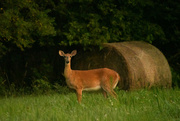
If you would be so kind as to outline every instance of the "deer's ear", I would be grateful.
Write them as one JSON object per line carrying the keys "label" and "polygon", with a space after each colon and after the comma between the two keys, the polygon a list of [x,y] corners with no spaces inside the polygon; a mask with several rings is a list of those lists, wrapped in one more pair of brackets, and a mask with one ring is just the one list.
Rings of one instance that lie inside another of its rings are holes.
{"label": "deer's ear", "polygon": [[65,55],[63,51],[61,50],[59,50],[59,54],[60,56],[64,56]]}
{"label": "deer's ear", "polygon": [[77,54],[77,50],[73,50],[71,53],[72,56],[75,56]]}

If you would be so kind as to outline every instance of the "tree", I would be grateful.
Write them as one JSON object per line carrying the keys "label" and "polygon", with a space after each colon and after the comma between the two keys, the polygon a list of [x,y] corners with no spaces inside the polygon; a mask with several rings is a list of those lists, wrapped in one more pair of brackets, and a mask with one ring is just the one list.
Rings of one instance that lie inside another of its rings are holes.
{"label": "tree", "polygon": [[[76,44],[74,45],[80,44],[86,47],[89,45],[99,45],[102,43],[108,42],[129,41],[136,40],[141,41],[145,41],[151,43],[156,40],[160,38],[163,40],[165,39],[165,35],[161,27],[157,24],[149,21],[145,18],[146,14],[145,7],[152,7],[155,3],[151,1],[142,1],[144,0],[134,1],[130,0],[126,1],[120,0],[121,1],[109,0],[105,1],[101,0],[99,1],[87,0],[84,1],[76,2],[68,1],[70,2],[60,2],[57,7],[57,11],[59,16],[63,16],[63,20],[66,20],[63,25],[61,24],[62,27],[60,32],[62,33],[65,39],[59,43],[65,45],[71,45]],[[60,21],[61,17],[57,20]]]}
{"label": "tree", "polygon": [[144,41],[154,45],[163,51],[171,64],[176,70],[180,70],[179,62],[180,56],[180,37],[179,25],[180,17],[179,15],[180,7],[179,1],[175,0],[112,0],[37,0],[1,0],[0,5],[0,84],[7,82],[11,84],[20,85],[24,83],[28,83],[28,85],[35,84],[34,82],[43,82],[46,86],[49,83],[44,83],[43,80],[50,82],[57,79],[57,75],[61,73],[59,68],[63,65],[58,61],[57,52],[59,48],[64,46],[67,48],[72,46],[79,47],[79,45],[85,49],[90,49],[94,46],[101,46],[102,43],[111,42],[134,41],[132,40],[140,41]]}
{"label": "tree", "polygon": [[48,14],[50,11],[49,9],[41,11],[40,7],[34,1],[28,0],[3,0],[2,2],[1,0],[0,21],[0,45],[1,49],[0,50],[1,56],[4,55],[7,51],[11,51],[15,47],[19,47],[22,51],[26,48],[31,48],[34,43],[38,43],[41,45],[48,44],[52,43],[52,39],[50,40],[49,40],[44,37],[50,38],[51,36],[55,36],[56,32],[53,25],[54,23],[54,19],[49,17]]}

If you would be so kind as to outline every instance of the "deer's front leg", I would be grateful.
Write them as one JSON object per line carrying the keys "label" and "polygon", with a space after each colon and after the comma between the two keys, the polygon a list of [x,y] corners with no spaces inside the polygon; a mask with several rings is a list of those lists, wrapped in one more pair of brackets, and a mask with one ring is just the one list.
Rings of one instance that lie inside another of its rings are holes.
{"label": "deer's front leg", "polygon": [[82,89],[76,89],[77,99],[79,103],[81,103],[82,95]]}

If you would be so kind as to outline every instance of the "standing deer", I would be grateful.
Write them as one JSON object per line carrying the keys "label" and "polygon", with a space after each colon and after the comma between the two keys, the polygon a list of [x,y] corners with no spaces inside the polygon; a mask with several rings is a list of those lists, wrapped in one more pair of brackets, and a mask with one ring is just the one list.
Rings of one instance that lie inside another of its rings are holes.
{"label": "standing deer", "polygon": [[119,74],[113,70],[107,68],[103,68],[88,70],[72,70],[71,67],[71,58],[76,55],[77,51],[75,50],[70,53],[72,54],[67,53],[66,55],[63,51],[59,50],[59,55],[64,57],[65,61],[65,65],[64,74],[68,87],[76,90],[77,95],[77,99],[79,103],[81,103],[82,95],[82,91],[84,90],[88,91],[95,90],[103,89],[103,94],[106,99],[107,95],[107,92],[115,98],[117,97],[117,96],[114,90],[113,90],[116,86],[117,85],[120,78]]}

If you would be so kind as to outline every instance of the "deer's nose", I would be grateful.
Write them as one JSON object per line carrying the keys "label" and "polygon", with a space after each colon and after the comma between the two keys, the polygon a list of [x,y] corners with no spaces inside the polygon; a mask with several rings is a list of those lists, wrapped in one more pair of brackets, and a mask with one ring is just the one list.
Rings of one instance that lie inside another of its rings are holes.
{"label": "deer's nose", "polygon": [[67,65],[69,62],[70,61],[66,61]]}

